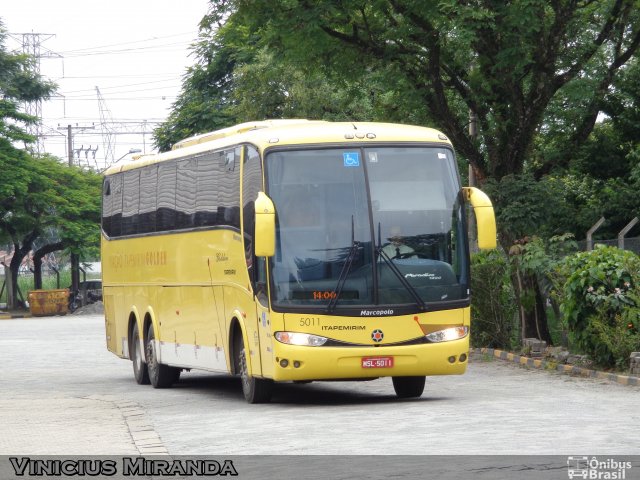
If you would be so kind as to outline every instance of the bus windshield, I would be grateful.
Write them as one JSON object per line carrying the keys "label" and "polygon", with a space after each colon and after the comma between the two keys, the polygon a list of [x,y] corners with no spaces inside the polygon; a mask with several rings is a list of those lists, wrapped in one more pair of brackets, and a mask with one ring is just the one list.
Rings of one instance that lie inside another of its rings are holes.
{"label": "bus windshield", "polygon": [[457,171],[451,150],[439,147],[380,147],[371,148],[337,148],[273,151],[266,156],[267,191],[276,207],[276,254],[271,260],[271,289],[272,305],[275,310],[307,310],[312,307],[329,312],[336,310],[348,315],[348,309],[393,306],[418,311],[442,302],[467,301],[469,296],[467,239]]}

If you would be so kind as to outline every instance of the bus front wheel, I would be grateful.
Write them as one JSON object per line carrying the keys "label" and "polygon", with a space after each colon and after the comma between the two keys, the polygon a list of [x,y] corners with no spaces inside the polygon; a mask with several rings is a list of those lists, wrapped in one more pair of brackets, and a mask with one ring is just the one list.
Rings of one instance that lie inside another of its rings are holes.
{"label": "bus front wheel", "polygon": [[133,365],[134,377],[137,383],[141,385],[148,385],[150,382],[147,366],[143,360],[144,355],[143,350],[140,345],[140,337],[137,322],[133,326],[130,345],[131,357]]}
{"label": "bus front wheel", "polygon": [[248,403],[268,403],[271,399],[273,384],[272,380],[257,378],[249,374],[246,357],[246,349],[240,333],[235,337],[239,339],[236,343],[236,360],[241,379],[243,392],[244,396]]}
{"label": "bus front wheel", "polygon": [[407,398],[420,397],[424,391],[426,376],[411,376],[409,377],[392,377],[393,386],[397,396],[400,398]]}
{"label": "bus front wheel", "polygon": [[158,363],[154,331],[152,325],[150,325],[148,331],[145,350],[149,380],[154,388],[165,388],[169,387],[178,381],[180,375],[181,369]]}

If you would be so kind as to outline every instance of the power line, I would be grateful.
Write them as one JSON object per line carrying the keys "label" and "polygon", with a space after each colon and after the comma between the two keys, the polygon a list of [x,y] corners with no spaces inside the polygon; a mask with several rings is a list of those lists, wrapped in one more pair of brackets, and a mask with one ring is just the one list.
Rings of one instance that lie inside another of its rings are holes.
{"label": "power line", "polygon": [[[175,79],[168,79],[164,80],[160,80],[145,82],[132,83],[128,84],[111,86],[107,87],[103,87],[102,90],[109,90],[113,89],[126,88],[136,86],[149,85],[154,84],[171,82],[175,82]],[[67,96],[73,93],[77,93],[90,92],[92,89],[83,89],[79,90],[68,91],[60,94]],[[169,86],[161,87],[157,87],[153,89],[169,88],[180,87],[174,84]],[[142,90],[131,90],[134,91],[145,91],[150,90],[149,88]],[[125,92],[113,92],[116,93],[127,93]]]}
{"label": "power line", "polygon": [[[110,50],[73,54],[65,54],[65,58],[73,58],[94,56],[107,55],[132,54],[146,53],[150,50],[157,50],[166,47],[182,47],[191,43],[189,42],[179,42],[181,43],[176,43],[137,48],[114,50]],[[158,50],[161,51],[172,51],[177,49],[170,49]]]}
{"label": "power line", "polygon": [[99,46],[89,47],[81,49],[76,49],[67,51],[61,53],[63,54],[74,53],[86,51],[97,50],[103,48],[108,48],[116,46],[128,45],[132,44],[141,43],[169,38],[179,37],[177,36],[193,35],[193,32],[186,32],[182,33],[176,34],[166,36],[154,37],[147,39],[140,40],[136,41],[124,42],[113,44]]}

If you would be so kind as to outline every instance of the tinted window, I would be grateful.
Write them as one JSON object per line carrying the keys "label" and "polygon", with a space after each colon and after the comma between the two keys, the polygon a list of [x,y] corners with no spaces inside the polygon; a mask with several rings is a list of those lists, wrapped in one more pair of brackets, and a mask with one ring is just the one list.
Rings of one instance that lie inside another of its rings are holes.
{"label": "tinted window", "polygon": [[239,212],[240,196],[239,188],[240,178],[240,169],[238,166],[241,149],[237,148],[238,149],[225,151],[222,157],[222,165],[221,180],[219,185],[218,224],[220,225],[231,226],[240,229],[240,216]]}
{"label": "tinted window", "polygon": [[220,176],[218,169],[219,162],[214,153],[208,155],[201,157],[197,160],[197,187],[196,212],[195,226],[213,226],[217,225],[218,189],[218,180]]}
{"label": "tinted window", "polygon": [[157,210],[156,219],[157,231],[168,231],[176,228],[176,190],[175,190],[177,175],[177,167],[175,162],[163,163],[158,165],[157,200]]}
{"label": "tinted window", "polygon": [[107,235],[110,235],[111,229],[111,217],[113,213],[113,197],[111,194],[111,180],[108,178],[103,179],[102,211],[102,228]]}
{"label": "tinted window", "polygon": [[139,228],[138,233],[151,233],[156,231],[156,220],[157,202],[156,195],[158,176],[158,169],[157,165],[152,165],[142,169],[140,175],[140,194],[139,217]]}
{"label": "tinted window", "polygon": [[[206,153],[197,157],[164,162],[123,173],[113,175],[105,179],[103,186],[103,207],[102,222],[105,233],[111,237],[188,229],[200,227],[231,226],[240,229],[240,147],[232,150]],[[254,183],[261,178],[259,160],[256,156],[258,163],[251,166],[259,171],[248,172],[251,186],[248,192],[258,194]]]}
{"label": "tinted window", "polygon": [[139,170],[124,172],[123,204],[122,211],[122,235],[129,235],[138,233],[137,227],[140,195],[140,174]]}
{"label": "tinted window", "polygon": [[106,179],[103,185],[103,228],[107,236],[117,236],[121,234],[122,202],[122,174],[117,174]]}
{"label": "tinted window", "polygon": [[177,224],[177,229],[184,229],[193,228],[195,225],[196,201],[197,163],[195,159],[191,159],[178,162],[177,171],[176,196]]}

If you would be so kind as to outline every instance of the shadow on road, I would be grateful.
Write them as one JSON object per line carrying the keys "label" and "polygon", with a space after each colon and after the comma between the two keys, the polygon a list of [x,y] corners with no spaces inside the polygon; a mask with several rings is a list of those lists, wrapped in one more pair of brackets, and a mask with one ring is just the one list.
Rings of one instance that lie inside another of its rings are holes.
{"label": "shadow on road", "polygon": [[[290,383],[279,383],[275,384],[271,403],[291,405],[311,406],[375,404],[394,403],[436,402],[450,400],[445,397],[428,397],[428,390],[422,397],[411,399],[399,399],[393,392],[390,379],[388,379],[388,390],[379,392],[363,391],[362,385],[370,383],[365,381],[331,382],[317,382],[300,384]],[[239,377],[187,373],[182,376],[179,382],[171,388],[187,391],[204,393],[213,397],[236,398],[240,401],[244,401]]]}

